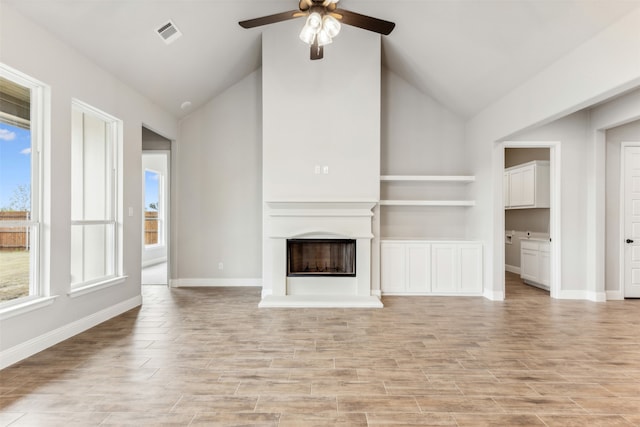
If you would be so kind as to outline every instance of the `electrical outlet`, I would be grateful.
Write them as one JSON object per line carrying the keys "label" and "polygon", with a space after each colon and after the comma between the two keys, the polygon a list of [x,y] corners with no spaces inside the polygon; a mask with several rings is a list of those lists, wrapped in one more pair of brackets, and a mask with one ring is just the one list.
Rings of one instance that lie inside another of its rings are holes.
{"label": "electrical outlet", "polygon": [[327,165],[323,166],[323,174],[329,174],[329,166],[325,166]]}
{"label": "electrical outlet", "polygon": [[224,267],[223,262],[219,262],[218,264],[218,268],[219,270],[223,270]]}
{"label": "electrical outlet", "polygon": [[316,165],[314,170],[315,174],[320,174],[321,170],[321,166],[320,165]]}

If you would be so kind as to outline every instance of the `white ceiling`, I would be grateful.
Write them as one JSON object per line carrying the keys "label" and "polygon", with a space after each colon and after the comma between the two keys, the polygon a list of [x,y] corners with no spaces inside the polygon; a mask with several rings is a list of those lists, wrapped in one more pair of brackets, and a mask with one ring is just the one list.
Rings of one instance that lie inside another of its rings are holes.
{"label": "white ceiling", "polygon": [[[396,22],[396,28],[389,36],[383,37],[383,64],[423,92],[433,97],[465,119],[470,117],[640,5],[640,0],[342,0],[339,7]],[[0,0],[11,4],[22,13],[178,117],[189,113],[179,107],[185,101],[192,101],[192,111],[258,68],[261,62],[260,43],[261,29],[244,30],[238,25],[238,21],[297,8],[297,0]],[[183,37],[170,45],[166,46],[154,31],[170,18],[183,33]],[[325,56],[330,55],[330,45],[325,51]]]}

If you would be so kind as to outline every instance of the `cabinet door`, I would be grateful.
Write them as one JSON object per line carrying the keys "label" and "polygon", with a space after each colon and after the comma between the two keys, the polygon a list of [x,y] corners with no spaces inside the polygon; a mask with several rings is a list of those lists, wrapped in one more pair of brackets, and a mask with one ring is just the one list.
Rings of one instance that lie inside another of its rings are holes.
{"label": "cabinet door", "polygon": [[405,292],[405,248],[403,244],[381,243],[381,292]]}
{"label": "cabinet door", "polygon": [[510,195],[509,198],[511,207],[518,207],[534,205],[535,203],[535,165],[531,165],[515,169],[510,171],[509,178]]}
{"label": "cabinet door", "polygon": [[464,293],[478,293],[482,292],[482,285],[483,281],[482,272],[482,245],[478,244],[459,244],[460,275],[459,290]]}
{"label": "cabinet door", "polygon": [[431,249],[429,244],[412,244],[407,244],[405,253],[406,259],[406,291],[411,292],[418,292],[423,293],[430,292],[431,288],[431,279],[430,275],[431,269]]}
{"label": "cabinet door", "polygon": [[456,245],[452,244],[432,244],[432,258],[431,271],[432,279],[431,284],[432,288],[432,292],[451,293],[456,291],[458,267]]}
{"label": "cabinet door", "polygon": [[539,273],[538,282],[546,287],[550,287],[550,243],[541,243],[539,246]]}
{"label": "cabinet door", "polygon": [[539,272],[539,255],[538,250],[534,250],[522,248],[521,251],[521,268],[520,275],[522,279],[538,282]]}

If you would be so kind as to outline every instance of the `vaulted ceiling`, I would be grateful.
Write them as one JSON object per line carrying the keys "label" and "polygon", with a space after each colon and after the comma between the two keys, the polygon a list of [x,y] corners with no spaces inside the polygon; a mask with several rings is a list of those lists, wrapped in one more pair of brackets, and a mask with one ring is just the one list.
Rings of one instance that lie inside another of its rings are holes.
{"label": "vaulted ceiling", "polygon": [[[342,0],[339,7],[396,22],[396,29],[382,40],[383,65],[426,94],[433,97],[463,118],[469,118],[640,5],[639,0]],[[238,26],[238,21],[297,8],[297,0],[0,0],[0,4],[9,3],[16,9],[156,103],[179,117],[203,104],[261,66],[261,28],[246,30]],[[184,35],[171,45],[165,45],[155,31],[170,18]],[[191,109],[180,109],[184,101],[192,102]],[[330,45],[324,55],[330,55]]]}

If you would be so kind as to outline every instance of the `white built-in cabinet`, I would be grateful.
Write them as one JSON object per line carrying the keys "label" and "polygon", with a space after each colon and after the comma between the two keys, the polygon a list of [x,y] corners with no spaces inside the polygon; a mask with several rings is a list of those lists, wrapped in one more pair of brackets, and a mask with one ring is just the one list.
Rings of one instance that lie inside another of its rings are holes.
{"label": "white built-in cabinet", "polygon": [[523,240],[521,242],[521,260],[520,275],[523,280],[528,283],[548,290],[550,285],[550,242],[539,240]]}
{"label": "white built-in cabinet", "polygon": [[549,161],[542,161],[536,160],[516,166],[505,169],[503,180],[503,186],[505,209],[550,208],[550,172]]}
{"label": "white built-in cabinet", "polygon": [[465,241],[390,240],[383,240],[380,245],[381,249],[381,290],[383,294],[410,295],[481,295],[483,290],[482,255],[482,246],[481,242]]}

